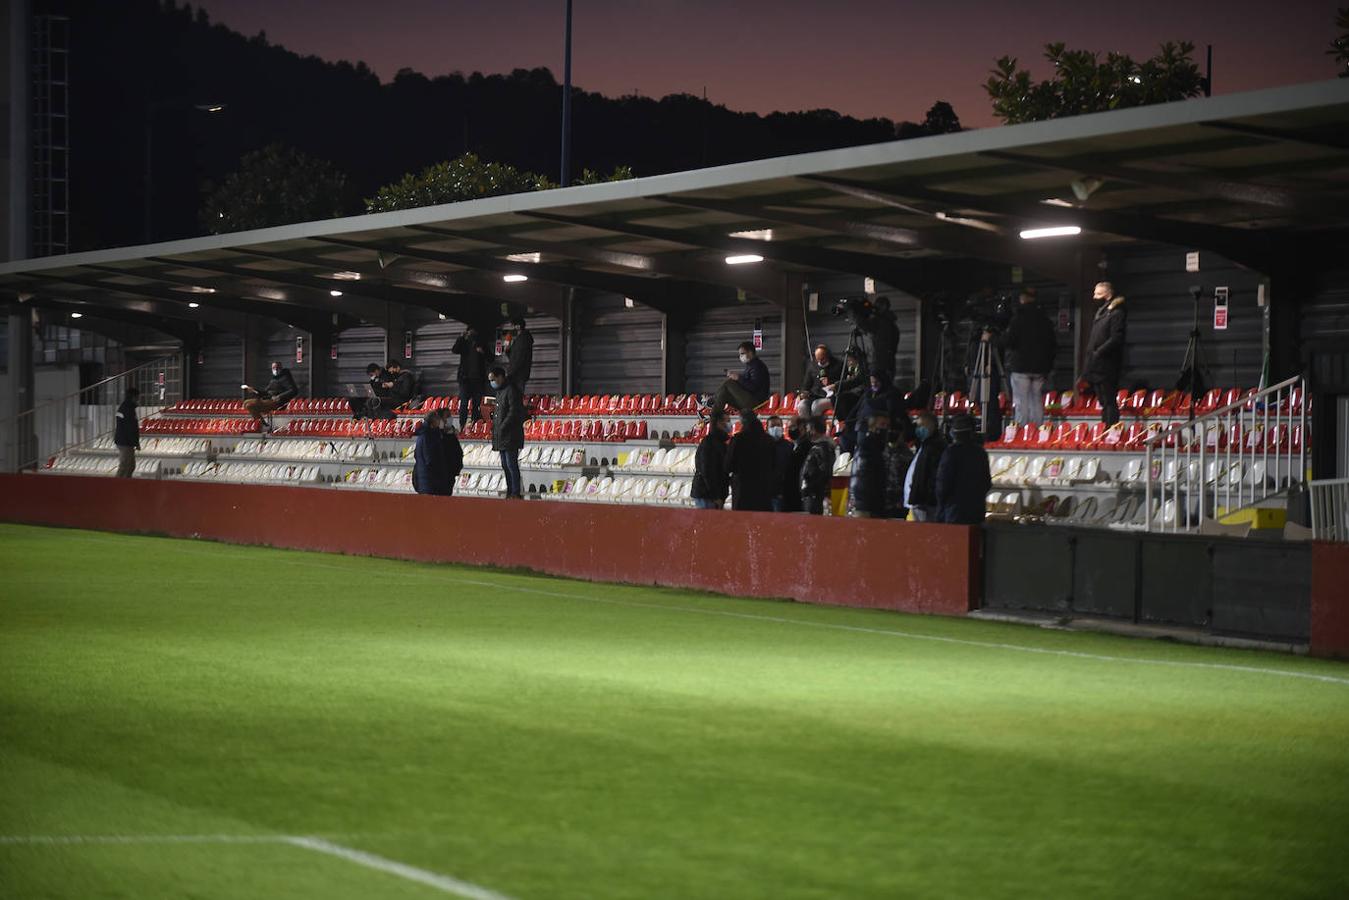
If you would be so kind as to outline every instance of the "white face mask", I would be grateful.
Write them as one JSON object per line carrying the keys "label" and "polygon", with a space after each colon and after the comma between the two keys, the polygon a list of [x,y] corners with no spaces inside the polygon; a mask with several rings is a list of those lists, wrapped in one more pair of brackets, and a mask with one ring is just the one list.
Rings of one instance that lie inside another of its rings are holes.
{"label": "white face mask", "polygon": [[493,390],[499,390],[502,384],[494,380],[489,382],[490,386]]}
{"label": "white face mask", "polygon": [[780,426],[773,426],[768,429],[768,434],[776,440],[783,438],[784,429]]}
{"label": "white face mask", "polygon": [[739,355],[739,359],[742,364],[747,364],[750,360],[749,354],[743,354],[743,353]]}

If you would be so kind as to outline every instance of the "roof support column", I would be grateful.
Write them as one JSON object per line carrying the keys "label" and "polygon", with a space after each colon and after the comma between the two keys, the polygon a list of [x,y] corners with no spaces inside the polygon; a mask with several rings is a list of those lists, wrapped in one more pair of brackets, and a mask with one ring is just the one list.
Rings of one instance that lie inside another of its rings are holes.
{"label": "roof support column", "polygon": [[805,358],[808,353],[805,322],[805,312],[802,302],[803,279],[798,272],[784,273],[781,328],[779,354],[783,382],[781,390],[785,393],[795,390],[802,382],[804,376]]}
{"label": "roof support column", "polygon": [[662,315],[661,349],[662,357],[662,369],[661,392],[666,395],[684,393],[687,380],[686,366],[687,362],[686,344],[688,327],[691,317],[687,308],[678,307]]}
{"label": "roof support column", "polygon": [[267,355],[267,343],[272,322],[259,316],[248,315],[245,319],[245,327],[241,343],[241,360],[240,383],[260,388],[266,384],[270,377],[268,369],[270,361]]}
{"label": "roof support column", "polygon": [[385,363],[397,361],[401,364],[406,364],[405,345],[405,334],[407,330],[406,313],[405,307],[399,304],[387,303],[384,321],[386,339],[385,344]]}
{"label": "roof support column", "polygon": [[334,340],[333,329],[316,328],[308,333],[305,351],[311,397],[322,397],[328,395],[328,386],[331,364],[331,353]]}
{"label": "roof support column", "polygon": [[0,435],[1,471],[16,472],[21,461],[36,458],[36,439],[31,416],[21,420],[11,418],[33,409],[34,366],[32,352],[32,310],[26,306],[18,305],[10,307],[7,330],[8,352],[7,387],[2,413],[4,418],[12,423],[12,430]]}

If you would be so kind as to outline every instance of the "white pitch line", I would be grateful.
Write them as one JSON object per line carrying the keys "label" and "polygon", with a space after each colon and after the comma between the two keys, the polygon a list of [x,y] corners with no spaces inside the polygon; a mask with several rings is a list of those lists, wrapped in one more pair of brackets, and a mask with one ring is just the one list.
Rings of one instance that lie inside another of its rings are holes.
{"label": "white pitch line", "polygon": [[279,844],[297,847],[348,861],[357,865],[419,883],[467,900],[513,900],[509,896],[475,884],[338,844],[320,837],[309,835],[151,834],[134,835],[0,835],[0,845],[45,846],[76,845],[238,844]]}
{"label": "white pitch line", "polygon": [[445,893],[471,900],[512,900],[505,895],[472,883],[412,866],[362,851],[340,845],[315,837],[291,836],[283,839],[285,843],[345,860],[361,866],[393,875],[437,889]]}

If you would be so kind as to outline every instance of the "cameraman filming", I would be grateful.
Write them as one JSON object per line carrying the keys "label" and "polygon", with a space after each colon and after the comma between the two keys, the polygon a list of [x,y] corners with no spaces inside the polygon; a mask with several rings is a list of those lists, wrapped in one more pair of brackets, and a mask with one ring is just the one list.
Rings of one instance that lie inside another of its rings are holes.
{"label": "cameraman filming", "polygon": [[869,372],[884,375],[887,381],[893,375],[899,340],[899,331],[887,297],[881,296],[873,302],[865,297],[844,299],[837,304],[833,311],[835,315],[846,315],[853,327],[853,342],[861,348]]}
{"label": "cameraman filming", "polygon": [[996,339],[997,345],[1005,351],[1013,398],[1016,425],[1042,424],[1044,420],[1043,392],[1047,378],[1053,367],[1057,346],[1057,340],[1053,323],[1037,304],[1034,287],[1027,287],[1021,291],[1018,305],[1007,327]]}

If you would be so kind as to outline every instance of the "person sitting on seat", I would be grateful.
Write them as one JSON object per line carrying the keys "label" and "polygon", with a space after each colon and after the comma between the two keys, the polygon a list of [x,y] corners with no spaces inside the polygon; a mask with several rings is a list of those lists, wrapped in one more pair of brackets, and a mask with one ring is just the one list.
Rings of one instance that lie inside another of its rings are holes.
{"label": "person sitting on seat", "polygon": [[298,394],[298,389],[290,371],[279,362],[273,361],[271,365],[271,379],[266,387],[260,391],[248,385],[243,385],[243,389],[256,395],[244,401],[244,410],[257,422],[262,422],[264,428],[270,430],[266,423],[262,421],[263,417],[284,406],[287,402]]}
{"label": "person sitting on seat", "polygon": [[801,468],[801,494],[804,511],[812,515],[822,515],[825,504],[829,499],[835,459],[835,445],[827,435],[825,422],[822,417],[814,416],[803,420],[806,431],[806,438],[810,446],[804,463]]}
{"label": "person sitting on seat", "polygon": [[808,360],[802,386],[797,395],[796,411],[798,416],[803,417],[822,415],[833,407],[833,399],[842,376],[843,362],[834,357],[826,344],[822,343],[815,348],[812,358]]}
{"label": "person sitting on seat", "polygon": [[776,493],[774,440],[766,433],[760,420],[752,410],[741,411],[742,430],[730,439],[727,446],[726,465],[731,484],[732,509],[744,511],[772,511],[774,497]]}
{"label": "person sitting on seat", "polygon": [[726,464],[726,445],[728,441],[729,425],[725,411],[711,416],[707,433],[698,446],[695,457],[695,468],[690,495],[698,509],[723,509],[728,492],[728,474]]}
{"label": "person sitting on seat", "polygon": [[986,497],[991,485],[990,465],[986,451],[975,439],[976,422],[970,415],[959,415],[952,422],[953,443],[943,452],[936,476],[937,521],[952,524],[976,525],[983,522],[986,514]]}
{"label": "person sitting on seat", "polygon": [[752,342],[746,341],[738,346],[739,358],[744,368],[739,374],[726,370],[727,379],[711,399],[709,415],[714,418],[731,405],[741,412],[752,411],[770,397],[770,376],[766,365],[758,356]]}
{"label": "person sitting on seat", "polygon": [[393,409],[403,406],[411,400],[415,391],[415,378],[413,372],[403,369],[401,362],[392,359],[387,365],[387,371],[389,379],[384,385],[388,393],[388,406]]}
{"label": "person sitting on seat", "polygon": [[348,397],[347,401],[352,413],[353,419],[359,419],[363,417],[376,417],[381,415],[382,399],[387,395],[387,391],[383,386],[389,379],[387,372],[377,364],[371,363],[366,368],[366,374],[370,387],[370,396]]}
{"label": "person sitting on seat", "polygon": [[452,477],[449,470],[444,438],[444,420],[442,412],[438,409],[427,413],[416,431],[414,451],[413,488],[417,493],[446,496],[452,494]]}

